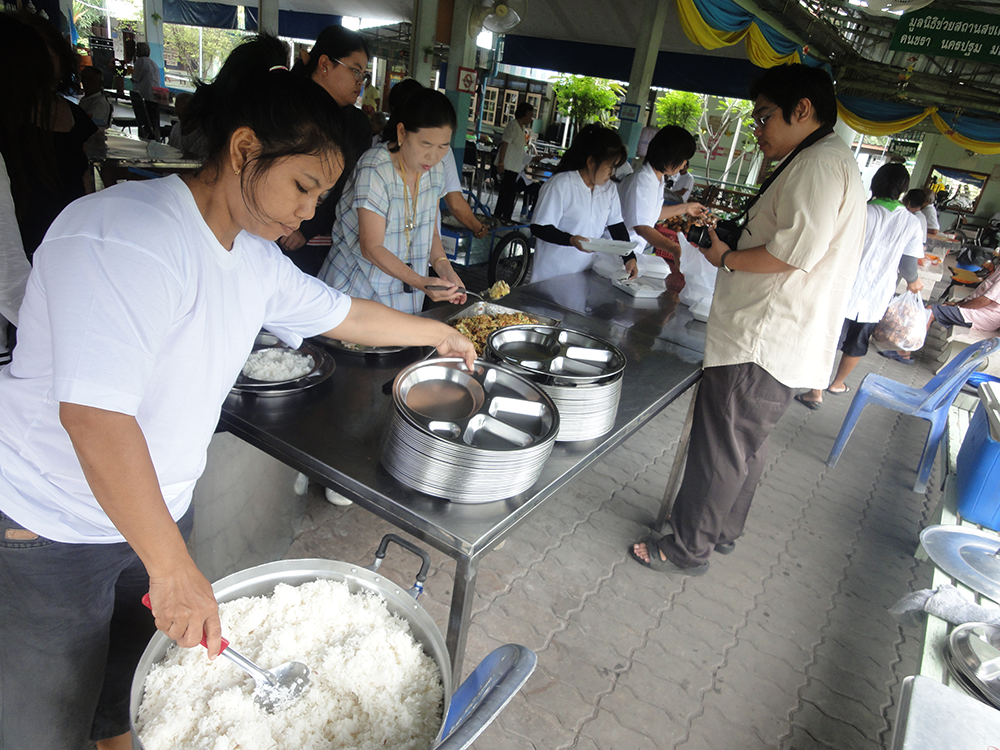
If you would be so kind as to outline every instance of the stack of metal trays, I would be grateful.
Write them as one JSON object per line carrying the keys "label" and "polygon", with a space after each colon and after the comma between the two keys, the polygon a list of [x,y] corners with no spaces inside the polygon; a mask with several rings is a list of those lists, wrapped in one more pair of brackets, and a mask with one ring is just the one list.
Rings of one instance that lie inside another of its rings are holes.
{"label": "stack of metal trays", "polygon": [[560,417],[560,428],[556,441],[579,441],[592,439],[605,434],[613,428],[617,413],[626,358],[615,346],[599,338],[581,332],[542,325],[520,325],[503,328],[490,335],[487,341],[487,357],[523,374],[542,388],[556,404]]}
{"label": "stack of metal trays", "polygon": [[944,660],[952,676],[970,695],[995,708],[1000,708],[1000,627],[983,623],[971,623],[955,627],[943,647]]}
{"label": "stack of metal trays", "polygon": [[520,375],[488,362],[477,361],[473,372],[466,371],[461,358],[437,358],[418,362],[401,371],[393,385],[394,408],[382,443],[382,463],[391,475],[408,487],[458,503],[482,503],[504,499],[528,490],[536,481],[552,449],[559,426],[559,416],[554,403],[543,390]]}

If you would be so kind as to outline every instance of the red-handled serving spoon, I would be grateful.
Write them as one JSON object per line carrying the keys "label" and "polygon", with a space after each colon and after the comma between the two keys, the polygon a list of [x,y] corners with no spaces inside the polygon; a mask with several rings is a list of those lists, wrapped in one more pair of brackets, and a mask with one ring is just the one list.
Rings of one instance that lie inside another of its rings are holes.
{"label": "red-handled serving spoon", "polygon": [[[221,653],[251,675],[255,681],[254,698],[256,704],[270,713],[283,704],[298,697],[309,685],[310,670],[305,664],[298,662],[290,662],[284,663],[270,670],[265,670],[232,648],[228,640],[222,637],[221,646]],[[142,597],[142,603],[152,611],[149,593]],[[203,635],[200,644],[207,648],[207,636]]]}

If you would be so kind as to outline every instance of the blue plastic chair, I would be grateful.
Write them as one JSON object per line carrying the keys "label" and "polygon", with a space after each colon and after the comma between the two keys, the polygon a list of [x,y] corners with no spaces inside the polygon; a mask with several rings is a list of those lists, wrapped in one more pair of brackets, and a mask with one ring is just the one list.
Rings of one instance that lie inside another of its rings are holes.
{"label": "blue plastic chair", "polygon": [[930,427],[918,468],[914,492],[925,493],[937,450],[946,427],[949,408],[970,375],[982,364],[983,360],[1000,348],[1000,338],[992,338],[967,347],[922,388],[917,389],[873,373],[866,375],[858,388],[827,461],[829,467],[835,466],[865,406],[870,403],[928,420]]}

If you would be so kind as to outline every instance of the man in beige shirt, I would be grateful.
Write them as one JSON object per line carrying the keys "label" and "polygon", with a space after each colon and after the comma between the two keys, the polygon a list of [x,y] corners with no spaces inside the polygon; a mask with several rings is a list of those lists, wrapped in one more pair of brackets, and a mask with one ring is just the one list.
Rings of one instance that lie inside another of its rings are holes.
{"label": "man in beige shirt", "polygon": [[753,85],[755,136],[765,157],[782,160],[780,171],[752,206],[736,251],[718,239],[702,253],[720,270],[708,323],[703,377],[698,392],[684,478],[670,518],[673,531],[660,538],[651,536],[630,547],[630,554],[640,563],[656,570],[699,575],[708,571],[711,552],[731,553],[742,531],[766,458],[767,438],[799,388],[822,388],[828,384],[848,296],[859,264],[865,230],[866,198],[857,164],[845,142],[831,131],[837,117],[833,83],[824,71],[800,65],[772,67]]}

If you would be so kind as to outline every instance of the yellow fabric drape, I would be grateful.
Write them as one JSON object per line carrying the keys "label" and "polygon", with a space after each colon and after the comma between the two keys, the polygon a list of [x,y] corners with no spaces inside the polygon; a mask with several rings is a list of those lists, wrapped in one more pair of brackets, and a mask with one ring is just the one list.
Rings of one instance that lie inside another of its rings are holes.
{"label": "yellow fabric drape", "polygon": [[936,107],[931,107],[912,117],[896,121],[886,122],[878,122],[863,119],[844,107],[839,100],[837,104],[839,117],[856,132],[871,136],[885,136],[894,134],[915,126],[929,115],[936,113]]}
{"label": "yellow fabric drape", "polygon": [[744,39],[748,57],[752,63],[764,69],[784,64],[797,63],[801,61],[797,51],[787,55],[779,55],[768,43],[756,23],[751,23],[748,28],[733,32],[720,31],[710,26],[702,17],[692,0],[676,0],[679,19],[683,30],[690,40],[706,49],[715,49],[736,44]]}
{"label": "yellow fabric drape", "polygon": [[1000,154],[1000,143],[985,142],[972,139],[955,132],[949,132],[952,128],[939,116],[935,110],[932,114],[932,118],[935,125],[948,139],[965,148],[981,154]]}

